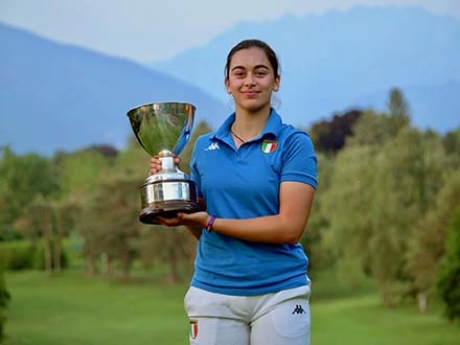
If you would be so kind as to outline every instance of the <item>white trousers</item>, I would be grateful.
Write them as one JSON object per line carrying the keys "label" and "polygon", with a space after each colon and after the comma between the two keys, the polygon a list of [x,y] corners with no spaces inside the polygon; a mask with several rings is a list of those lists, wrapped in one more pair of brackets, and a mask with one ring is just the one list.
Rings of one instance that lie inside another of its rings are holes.
{"label": "white trousers", "polygon": [[254,296],[232,296],[208,292],[194,287],[190,287],[185,297],[184,305],[190,322],[190,345],[310,345],[310,310],[309,306],[310,286],[307,286],[286,290],[280,292]]}

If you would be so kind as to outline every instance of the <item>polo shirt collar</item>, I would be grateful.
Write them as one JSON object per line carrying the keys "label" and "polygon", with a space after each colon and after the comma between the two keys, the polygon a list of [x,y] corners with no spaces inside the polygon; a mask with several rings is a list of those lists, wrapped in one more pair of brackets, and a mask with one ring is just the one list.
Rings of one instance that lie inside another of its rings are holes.
{"label": "polo shirt collar", "polygon": [[[264,128],[259,136],[253,139],[258,139],[265,136],[270,134],[277,137],[282,127],[282,121],[281,116],[277,113],[275,109],[271,108],[270,115]],[[235,120],[235,112],[228,116],[227,118],[219,128],[214,133],[211,137],[211,139],[216,139],[224,140],[229,136],[230,128]]]}

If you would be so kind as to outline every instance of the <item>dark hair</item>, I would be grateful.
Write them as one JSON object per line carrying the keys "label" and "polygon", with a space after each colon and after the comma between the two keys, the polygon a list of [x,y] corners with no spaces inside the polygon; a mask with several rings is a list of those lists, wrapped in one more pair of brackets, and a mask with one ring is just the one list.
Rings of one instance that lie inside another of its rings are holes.
{"label": "dark hair", "polygon": [[253,47],[262,49],[265,53],[274,71],[275,77],[279,77],[280,74],[279,69],[279,61],[277,56],[273,49],[266,43],[260,40],[256,39],[248,39],[240,42],[232,48],[228,54],[226,63],[225,68],[225,78],[228,79],[229,75],[229,69],[232,57],[237,52],[244,49],[255,48]]}

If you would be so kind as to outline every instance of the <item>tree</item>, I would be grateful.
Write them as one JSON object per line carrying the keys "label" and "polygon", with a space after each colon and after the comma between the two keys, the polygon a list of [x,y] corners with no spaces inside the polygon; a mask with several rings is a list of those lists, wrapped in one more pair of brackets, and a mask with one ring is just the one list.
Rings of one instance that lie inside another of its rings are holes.
{"label": "tree", "polygon": [[445,314],[451,322],[460,318],[460,205],[455,210],[447,229],[446,254],[442,264],[438,284],[439,293],[445,304]]}
{"label": "tree", "polygon": [[362,113],[359,119],[355,124],[353,128],[353,135],[346,138],[346,146],[360,146],[367,145],[376,146],[385,144],[390,139],[394,137],[393,127],[386,113],[378,113],[371,109],[368,109]]}
{"label": "tree", "polygon": [[456,130],[448,132],[443,138],[443,144],[446,152],[449,157],[450,161],[448,168],[453,169],[451,170],[456,170],[460,169],[460,128],[456,129]]}
{"label": "tree", "polygon": [[346,138],[353,134],[353,127],[362,115],[362,111],[353,109],[355,110],[350,110],[341,115],[338,114],[334,115],[331,121],[326,121],[326,120],[314,123],[308,131],[314,144],[315,148],[318,152],[330,153],[334,153],[342,149],[345,144]]}
{"label": "tree", "polygon": [[94,151],[99,153],[103,156],[109,159],[115,159],[119,153],[118,149],[111,145],[107,144],[103,144],[101,145],[93,145],[88,148],[87,151]]}
{"label": "tree", "polygon": [[419,310],[422,313],[426,308],[428,297],[435,292],[435,286],[439,273],[439,265],[445,255],[445,250],[447,228],[455,209],[460,203],[460,173],[458,170],[451,173],[446,178],[446,182],[437,194],[435,202],[433,202],[426,216],[422,218],[419,224],[420,229],[409,254],[409,270],[413,280],[414,290],[418,294]]}
{"label": "tree", "polygon": [[[27,206],[22,215],[16,221],[14,225],[15,229],[24,235],[24,237],[32,242],[31,248],[41,254],[41,247],[37,245],[38,239],[42,241],[44,269],[49,273],[54,272],[60,272],[64,267],[62,259],[66,257],[62,245],[62,241],[70,232],[74,224],[77,212],[77,207],[68,200],[50,200],[38,194],[31,203]],[[37,269],[42,267],[41,260],[36,262]]]}
{"label": "tree", "polygon": [[123,278],[127,279],[130,273],[130,269],[135,253],[133,242],[139,235],[138,208],[138,195],[137,191],[138,181],[122,178],[118,176],[112,176],[99,186],[94,196],[83,206],[77,228],[84,241],[83,247],[88,274],[95,274],[97,262],[103,258],[105,265],[106,273],[110,275],[114,275],[113,266],[114,261],[119,261]]}
{"label": "tree", "polygon": [[70,200],[61,199],[63,200],[59,200],[53,201],[51,205],[53,213],[53,270],[56,272],[60,272],[63,267],[62,262],[63,255],[62,242],[64,238],[70,234],[74,227],[76,217],[79,211],[78,206]]}
{"label": "tree", "polygon": [[378,283],[383,303],[388,306],[392,306],[413,288],[416,293],[422,292],[421,287],[414,287],[408,267],[408,257],[414,241],[420,231],[420,221],[425,215],[445,180],[447,160],[440,138],[432,132],[423,133],[410,127],[405,121],[395,121],[396,118],[407,119],[404,103],[396,96],[391,103],[392,114],[377,114],[371,110],[364,112],[354,128],[354,135],[348,139],[345,147],[337,156],[329,190],[325,193],[323,202],[325,211],[329,214],[329,227],[325,233],[325,242],[334,252],[339,270],[347,272],[344,276],[356,281],[364,274],[371,274]]}
{"label": "tree", "polygon": [[374,203],[375,186],[378,184],[375,180],[376,153],[374,148],[370,146],[352,146],[346,147],[337,154],[333,170],[328,187],[321,197],[321,211],[329,223],[327,228],[323,232],[323,244],[332,254],[336,263],[337,271],[342,282],[357,287],[363,281],[364,273],[369,270],[371,254],[369,246],[369,241],[372,235],[373,225],[372,211]]}
{"label": "tree", "polygon": [[36,195],[41,195],[46,198],[51,198],[56,195],[59,190],[56,173],[50,161],[47,159],[36,154],[15,155],[7,146],[2,149],[2,154],[0,162],[0,231],[4,228],[11,227],[14,222],[21,216],[26,208],[32,201]]}
{"label": "tree", "polygon": [[94,192],[113,163],[112,159],[105,156],[97,150],[88,149],[69,154],[55,156],[54,163],[58,172],[58,180],[60,187],[60,191],[61,197],[71,199],[75,202],[79,202],[84,203],[86,198]]}
{"label": "tree", "polygon": [[[36,239],[40,238],[43,246],[43,256],[44,268],[47,273],[51,274],[53,270],[53,211],[50,200],[41,195],[37,195],[27,207],[21,218],[18,219],[15,226],[26,235],[26,237],[35,242]],[[35,246],[36,250],[40,247]]]}
{"label": "tree", "polygon": [[334,169],[334,160],[335,156],[331,154],[326,154],[318,152],[317,155],[319,169],[318,170],[318,186],[315,194],[315,198],[309,220],[302,237],[301,242],[308,257],[309,261],[309,276],[315,275],[315,270],[326,267],[331,267],[333,264],[332,259],[332,255],[329,248],[324,245],[324,235],[330,226],[329,215],[325,210],[323,199],[323,195],[328,191],[331,179]]}
{"label": "tree", "polygon": [[410,111],[409,106],[401,90],[397,88],[394,88],[390,90],[388,105],[389,118],[391,122],[392,126],[392,131],[395,135],[402,129],[408,127],[410,124]]}
{"label": "tree", "polygon": [[372,271],[379,281],[382,295],[386,305],[393,305],[404,295],[417,295],[426,294],[424,290],[417,288],[413,290],[413,284],[410,277],[408,258],[414,238],[421,232],[420,221],[434,202],[437,194],[445,181],[445,169],[446,157],[439,137],[435,137],[430,134],[426,135],[414,129],[408,127],[400,130],[399,134],[385,145],[377,157],[379,162],[375,174],[379,185],[375,190],[373,203],[376,207],[373,216],[373,233],[371,244],[373,255]]}
{"label": "tree", "polygon": [[[53,163],[58,174],[58,180],[61,187],[59,197],[54,200],[54,209],[53,219],[55,226],[55,234],[58,245],[62,237],[68,235],[73,229],[77,230],[76,234],[81,236],[82,226],[86,230],[94,229],[94,224],[84,222],[88,219],[92,219],[97,218],[97,215],[90,214],[88,208],[98,191],[100,186],[106,179],[110,179],[111,173],[111,169],[118,158],[118,154],[114,149],[104,146],[97,146],[67,154],[68,153],[59,153],[54,156]],[[96,272],[96,267],[90,266],[94,263],[91,259],[91,254],[97,249],[92,247],[90,242],[86,242],[84,248],[87,267],[88,271],[92,274]],[[60,247],[58,246],[55,258],[57,260]],[[88,248],[93,248],[90,252]]]}
{"label": "tree", "polygon": [[82,206],[79,215],[78,221],[76,224],[76,230],[83,243],[82,249],[82,253],[85,263],[85,274],[88,276],[94,276],[99,273],[98,262],[103,251],[103,249],[99,244],[98,238],[99,236],[98,232],[99,230],[98,226],[94,220],[99,218],[96,208],[92,206],[92,201],[89,201]]}
{"label": "tree", "polygon": [[186,230],[181,227],[167,227],[156,225],[154,226],[143,226],[141,230],[141,234],[136,244],[136,248],[138,251],[145,268],[148,268],[155,265],[167,265],[169,268],[168,282],[172,284],[183,281],[185,275],[190,275],[192,268],[193,259],[195,255],[196,241]]}
{"label": "tree", "polygon": [[389,97],[387,104],[387,112],[378,113],[369,108],[360,115],[353,128],[353,135],[347,138],[347,145],[381,145],[390,139],[396,137],[400,130],[410,126],[410,115],[409,106],[402,93],[399,89],[395,88],[390,90]]}

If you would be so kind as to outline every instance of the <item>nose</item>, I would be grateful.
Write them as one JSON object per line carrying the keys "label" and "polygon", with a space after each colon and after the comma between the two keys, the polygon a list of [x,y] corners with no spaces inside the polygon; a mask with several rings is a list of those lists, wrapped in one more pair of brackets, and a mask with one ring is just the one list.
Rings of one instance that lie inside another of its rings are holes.
{"label": "nose", "polygon": [[253,74],[252,73],[248,73],[245,80],[245,85],[249,86],[254,85],[255,85],[255,79]]}

